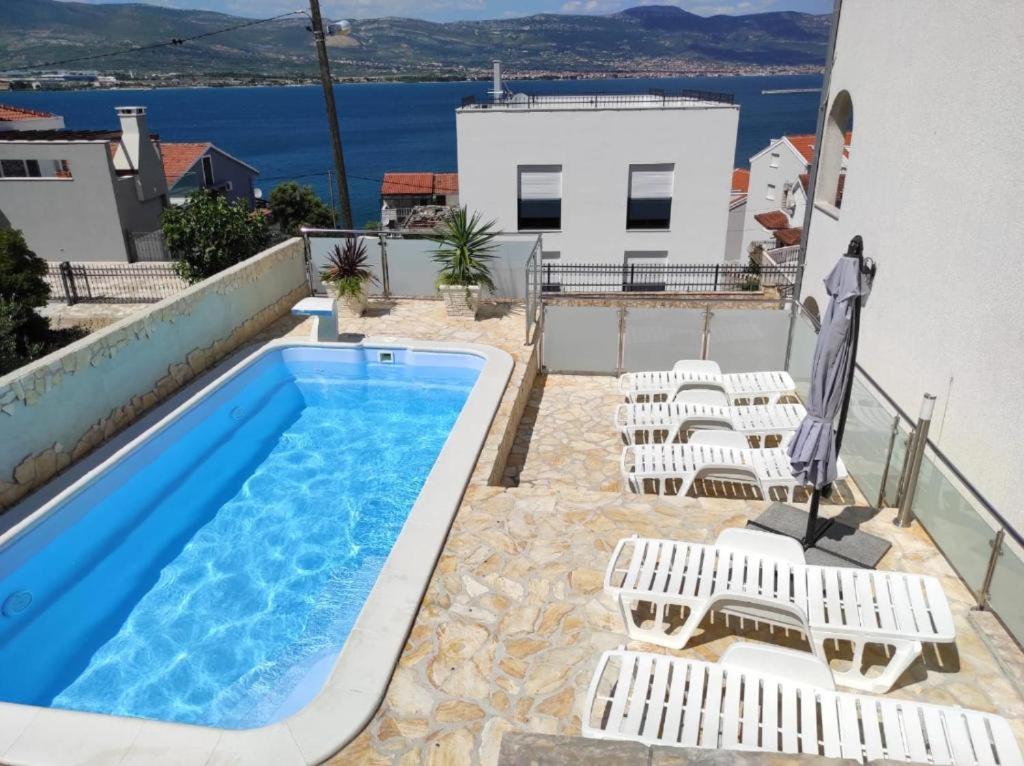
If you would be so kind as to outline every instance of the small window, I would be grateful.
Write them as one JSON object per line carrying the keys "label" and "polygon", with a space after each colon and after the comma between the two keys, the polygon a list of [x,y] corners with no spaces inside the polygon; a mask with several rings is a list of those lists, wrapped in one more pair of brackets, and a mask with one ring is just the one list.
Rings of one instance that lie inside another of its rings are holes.
{"label": "small window", "polygon": [[674,180],[674,164],[659,164],[655,165],[630,165],[629,192],[627,207],[627,229],[669,229],[671,220],[672,195]]}
{"label": "small window", "polygon": [[27,177],[28,173],[26,169],[24,160],[16,159],[5,159],[0,161],[0,175],[7,178],[20,178]]}
{"label": "small window", "polygon": [[212,186],[214,183],[214,177],[212,165],[212,161],[211,156],[207,155],[202,157],[202,165],[204,181],[204,186]]}
{"label": "small window", "polygon": [[0,178],[71,178],[70,165],[67,160],[31,159],[2,159],[0,163]]}
{"label": "small window", "polygon": [[518,172],[518,229],[522,231],[537,230],[561,230],[562,172],[561,166],[520,166]]}
{"label": "small window", "polygon": [[42,177],[42,174],[39,160],[25,160],[27,173],[29,177],[37,178]]}
{"label": "small window", "polygon": [[776,184],[767,184],[766,199],[773,200],[776,198]]}
{"label": "small window", "polygon": [[781,154],[774,152],[771,155],[770,167],[777,168],[779,165],[779,159]]}

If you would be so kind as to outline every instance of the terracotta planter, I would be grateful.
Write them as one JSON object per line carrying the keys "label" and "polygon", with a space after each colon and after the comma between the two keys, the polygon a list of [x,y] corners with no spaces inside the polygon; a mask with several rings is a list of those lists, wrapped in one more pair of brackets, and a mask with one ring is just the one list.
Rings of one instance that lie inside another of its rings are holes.
{"label": "terracotta planter", "polygon": [[465,286],[451,286],[443,285],[438,288],[444,300],[448,317],[475,318],[479,306],[481,289],[479,285]]}

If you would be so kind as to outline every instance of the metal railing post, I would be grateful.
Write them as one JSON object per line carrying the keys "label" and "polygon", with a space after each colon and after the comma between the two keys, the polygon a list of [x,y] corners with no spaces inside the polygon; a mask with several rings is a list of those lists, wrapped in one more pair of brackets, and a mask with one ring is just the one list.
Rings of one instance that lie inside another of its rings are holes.
{"label": "metal railing post", "polygon": [[624,371],[625,331],[626,333],[626,319],[627,309],[621,306],[618,310],[618,346],[617,353],[616,374],[621,375]]}
{"label": "metal railing post", "polygon": [[879,491],[875,508],[881,508],[885,501],[885,494],[886,486],[890,470],[890,465],[899,428],[900,418],[897,413],[893,419],[886,457],[880,484]]}
{"label": "metal railing post", "polygon": [[315,294],[311,254],[311,248],[308,233],[302,232],[303,244],[303,250],[306,272],[308,286],[310,295]]}
{"label": "metal railing post", "polygon": [[911,447],[911,454],[897,515],[894,520],[894,524],[899,527],[907,527],[911,524],[913,516],[912,506],[927,439],[928,432],[936,398],[933,394],[926,393],[923,399]]}
{"label": "metal railing post", "polygon": [[389,265],[387,255],[386,235],[379,233],[378,238],[381,252],[382,272],[382,286],[384,298],[389,300],[390,294]]}
{"label": "metal railing post", "polygon": [[992,549],[987,565],[985,575],[981,586],[975,595],[979,610],[988,610],[991,585],[999,557],[1003,555],[1003,548],[1006,534],[1004,528],[1000,528],[996,533],[994,539],[989,542]]}
{"label": "metal railing post", "polygon": [[705,307],[705,314],[701,345],[701,352],[700,359],[705,360],[708,358],[710,343],[711,319],[713,315],[710,305]]}
{"label": "metal railing post", "polygon": [[70,262],[66,261],[60,263],[59,268],[63,287],[65,292],[67,306],[74,305],[77,301],[77,291],[74,284],[74,278],[72,268]]}

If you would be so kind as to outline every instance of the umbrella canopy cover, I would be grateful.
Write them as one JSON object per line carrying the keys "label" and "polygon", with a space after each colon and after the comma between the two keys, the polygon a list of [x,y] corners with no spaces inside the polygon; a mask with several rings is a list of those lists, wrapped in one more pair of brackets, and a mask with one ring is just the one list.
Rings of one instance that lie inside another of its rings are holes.
{"label": "umbrella canopy cover", "polygon": [[835,419],[841,409],[851,368],[855,328],[855,301],[860,300],[863,307],[870,292],[872,277],[861,269],[861,259],[843,255],[824,281],[830,299],[817,339],[812,365],[807,415],[794,435],[788,450],[795,479],[820,489],[837,478],[837,460]]}

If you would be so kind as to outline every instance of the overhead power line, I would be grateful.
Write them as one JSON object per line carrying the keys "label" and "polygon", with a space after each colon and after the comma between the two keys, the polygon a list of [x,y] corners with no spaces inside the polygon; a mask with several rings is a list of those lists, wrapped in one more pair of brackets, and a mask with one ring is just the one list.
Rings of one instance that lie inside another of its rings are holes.
{"label": "overhead power line", "polygon": [[103,53],[58,60],[29,64],[17,68],[26,70],[41,69],[95,60],[130,53],[184,45],[186,43],[215,36],[265,23],[277,21],[298,15],[303,15],[305,11],[292,11],[273,17],[253,20],[220,29],[185,37],[175,37],[165,41],[143,45],[132,46]]}

